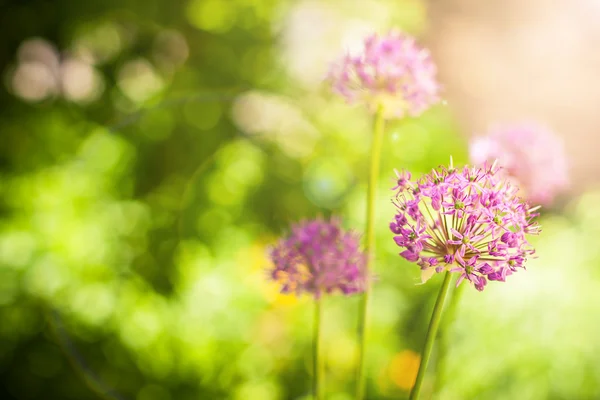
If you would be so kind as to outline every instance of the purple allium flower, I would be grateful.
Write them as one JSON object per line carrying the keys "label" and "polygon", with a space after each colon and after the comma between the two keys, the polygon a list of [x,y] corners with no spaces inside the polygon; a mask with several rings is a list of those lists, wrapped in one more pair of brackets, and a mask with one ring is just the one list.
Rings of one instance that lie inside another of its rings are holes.
{"label": "purple allium flower", "polygon": [[534,221],[538,207],[530,208],[528,204],[516,196],[518,189],[504,178],[497,166],[486,164],[482,167],[465,167],[461,169],[439,167],[417,181],[410,181],[409,174],[397,175],[402,177],[403,183],[392,188],[396,193],[393,202],[398,211],[390,225],[396,244],[403,249],[399,255],[421,267],[423,283],[434,274],[446,271],[456,272],[460,274],[457,284],[466,279],[479,291],[483,290],[489,280],[504,281],[507,276],[524,267],[525,260],[535,252],[526,239],[526,234],[539,234],[540,228]]}
{"label": "purple allium flower", "polygon": [[307,291],[318,298],[324,293],[328,294],[338,290],[345,294],[351,294],[364,291],[365,277],[366,256],[359,248],[360,240],[358,235],[352,232],[346,232],[342,230],[339,219],[333,218],[329,221],[319,219],[302,222],[293,226],[289,236],[281,239],[270,251],[270,257],[274,265],[269,272],[272,279],[282,284],[282,292],[301,294]]}
{"label": "purple allium flower", "polygon": [[567,159],[563,144],[559,138],[549,130],[530,122],[509,126],[498,126],[490,129],[487,135],[474,139],[470,145],[470,156],[472,164],[481,165],[487,161],[497,160],[508,176],[515,180],[524,192],[523,195],[532,202],[544,205],[549,205],[558,193],[565,190],[569,183],[567,171]]}
{"label": "purple allium flower", "polygon": [[384,36],[372,35],[365,40],[363,49],[360,54],[354,55],[347,54],[332,65],[328,74],[328,79],[331,83],[334,91],[346,98],[349,103],[362,102],[366,104],[372,112],[382,106],[385,118],[401,118],[407,114],[417,116],[439,100],[438,95],[439,87],[435,77],[436,73],[436,66],[432,61],[429,51],[418,46],[413,37],[393,31]]}

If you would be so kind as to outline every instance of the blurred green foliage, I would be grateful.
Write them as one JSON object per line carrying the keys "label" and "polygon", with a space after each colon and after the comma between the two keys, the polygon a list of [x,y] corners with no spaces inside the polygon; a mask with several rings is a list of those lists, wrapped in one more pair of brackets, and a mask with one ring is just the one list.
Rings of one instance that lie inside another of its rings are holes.
{"label": "blurred green foliage", "polygon": [[[222,399],[307,399],[310,385],[310,300],[281,296],[265,275],[267,245],[294,220],[333,213],[343,216],[346,226],[361,230],[364,224],[366,153],[370,139],[369,115],[330,96],[309,71],[323,71],[342,43],[323,27],[365,23],[379,30],[395,26],[420,34],[424,24],[424,5],[416,1],[376,1],[366,11],[361,1],[207,0],[48,1],[32,0],[21,2],[0,1],[0,64],[3,74],[0,162],[0,380],[3,399],[126,399],[149,400]],[[567,206],[569,218],[553,215],[542,222],[547,231],[539,241],[541,259],[509,283],[463,296],[452,332],[448,366],[440,399],[593,399],[600,390],[600,369],[593,358],[600,346],[596,307],[600,277],[591,266],[598,261],[598,194],[589,194]],[[373,296],[367,367],[369,400],[404,397],[411,384],[437,283],[416,287],[418,272],[398,258],[385,222],[393,215],[388,192],[394,168],[410,168],[415,174],[449,160],[465,161],[465,144],[443,103],[419,118],[388,125],[379,194],[377,280]],[[328,400],[352,398],[357,299],[333,297],[324,302]],[[323,43],[310,34],[315,29],[323,35]],[[425,385],[431,392],[433,376]]]}

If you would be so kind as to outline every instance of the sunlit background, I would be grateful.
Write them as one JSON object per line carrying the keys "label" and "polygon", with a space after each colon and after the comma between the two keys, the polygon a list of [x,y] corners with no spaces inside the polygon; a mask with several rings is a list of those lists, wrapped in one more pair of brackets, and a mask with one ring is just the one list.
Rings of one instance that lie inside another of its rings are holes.
{"label": "sunlit background", "polygon": [[[539,257],[505,283],[492,282],[482,294],[466,287],[444,342],[449,349],[443,363],[434,360],[424,389],[425,399],[597,399],[600,393],[600,245],[600,193],[594,189],[600,175],[599,140],[600,2],[593,0],[483,2],[470,0],[178,0],[114,1],[32,0],[25,2],[0,1],[1,144],[0,149],[0,397],[10,399],[263,400],[310,399],[311,301],[279,294],[277,286],[266,280],[266,248],[293,222],[305,217],[341,215],[347,228],[363,229],[367,156],[371,128],[369,114],[330,95],[322,80],[332,59],[357,47],[366,34],[398,28],[415,35],[434,52],[446,100],[419,118],[390,123],[386,132],[378,205],[378,253],[367,351],[368,399],[405,398],[413,382],[439,277],[421,287],[417,268],[401,260],[386,224],[394,212],[390,202],[393,168],[409,168],[417,174],[454,158],[456,165],[467,161],[467,138],[498,122],[535,118],[554,128],[564,139],[571,161],[572,191],[542,215],[543,234],[535,240]],[[326,399],[344,400],[353,398],[357,298],[330,297],[325,302]]]}

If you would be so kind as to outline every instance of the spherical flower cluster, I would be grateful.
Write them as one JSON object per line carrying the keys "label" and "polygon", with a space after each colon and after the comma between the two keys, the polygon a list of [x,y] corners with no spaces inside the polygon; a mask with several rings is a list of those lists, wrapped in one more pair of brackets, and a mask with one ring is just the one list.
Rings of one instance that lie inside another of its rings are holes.
{"label": "spherical flower cluster", "polygon": [[332,65],[327,78],[331,83],[334,91],[346,98],[349,103],[363,102],[373,111],[383,106],[384,117],[389,118],[400,118],[408,114],[415,116],[423,112],[434,103],[439,100],[438,93],[439,87],[435,77],[436,73],[436,66],[432,61],[429,51],[418,46],[413,38],[398,32],[391,32],[384,36],[372,35],[365,40],[363,51],[356,55],[347,54]]}
{"label": "spherical flower cluster", "polygon": [[526,234],[539,234],[539,227],[534,221],[537,207],[532,208],[515,195],[518,189],[498,174],[499,167],[486,165],[482,167],[465,167],[461,169],[439,167],[415,182],[408,172],[397,173],[397,184],[393,189],[396,193],[394,203],[398,211],[390,225],[396,244],[404,250],[399,254],[409,261],[417,263],[421,269],[423,282],[427,281],[433,274],[448,271],[460,273],[457,284],[466,279],[479,291],[483,290],[488,281],[505,281],[506,277],[524,266],[526,259],[535,252],[526,239]]}
{"label": "spherical flower cluster", "polygon": [[272,279],[282,284],[282,293],[294,293],[299,295],[305,292],[311,293],[317,300],[324,293],[328,294],[338,290],[344,294],[351,294],[364,291],[366,257],[359,247],[360,239],[355,233],[342,231],[339,218],[328,221],[317,219],[300,223],[293,226],[289,236],[280,240],[270,251],[270,257],[274,265],[269,271]]}
{"label": "spherical flower cluster", "polygon": [[514,179],[524,192],[523,195],[529,200],[537,204],[550,205],[555,196],[566,189],[569,182],[567,172],[567,161],[563,144],[560,139],[547,129],[532,123],[525,123],[509,126],[498,126],[491,129],[485,136],[474,139],[470,145],[470,161],[476,165],[481,165],[485,162],[497,159],[507,175]]}

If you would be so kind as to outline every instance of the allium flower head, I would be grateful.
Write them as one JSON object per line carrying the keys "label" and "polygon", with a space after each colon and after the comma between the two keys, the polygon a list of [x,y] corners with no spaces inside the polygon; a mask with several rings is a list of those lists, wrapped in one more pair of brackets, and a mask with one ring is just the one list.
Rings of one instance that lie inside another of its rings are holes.
{"label": "allium flower head", "polygon": [[429,51],[418,46],[413,37],[397,32],[391,32],[384,36],[372,35],[365,40],[363,49],[359,54],[353,55],[347,54],[332,65],[327,78],[331,83],[334,91],[346,98],[349,103],[364,102],[373,112],[382,105],[385,118],[401,118],[407,114],[415,116],[421,113],[438,100],[438,84],[435,77],[437,69],[431,59]]}
{"label": "allium flower head", "polygon": [[300,294],[307,292],[318,298],[324,293],[328,294],[338,290],[344,294],[351,294],[364,291],[366,257],[359,247],[360,239],[355,233],[343,231],[340,225],[340,220],[334,219],[327,221],[319,219],[299,223],[293,226],[289,236],[281,239],[270,251],[270,257],[274,265],[269,272],[272,279],[282,284],[282,292]]}
{"label": "allium flower head", "polygon": [[539,234],[539,227],[534,221],[537,207],[532,208],[515,195],[518,189],[498,174],[499,168],[487,164],[482,167],[466,167],[459,169],[441,167],[424,176],[419,181],[411,181],[408,173],[397,173],[398,183],[393,189],[396,193],[393,201],[398,211],[390,225],[396,244],[404,250],[399,254],[409,261],[417,263],[422,270],[421,281],[426,282],[433,274],[448,271],[460,273],[458,283],[466,280],[473,284],[477,290],[483,290],[488,281],[505,281],[506,277],[524,266],[526,259],[535,252],[526,239],[527,234]]}
{"label": "allium flower head", "polygon": [[567,160],[563,144],[559,138],[546,128],[530,123],[517,124],[519,125],[493,127],[485,136],[474,139],[470,145],[470,156],[472,164],[481,165],[486,161],[497,160],[508,176],[515,180],[523,191],[523,195],[532,202],[545,205],[549,205],[558,193],[566,189],[569,183],[567,171]]}

